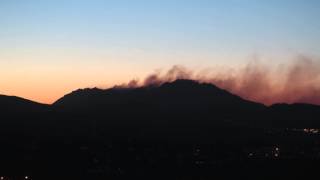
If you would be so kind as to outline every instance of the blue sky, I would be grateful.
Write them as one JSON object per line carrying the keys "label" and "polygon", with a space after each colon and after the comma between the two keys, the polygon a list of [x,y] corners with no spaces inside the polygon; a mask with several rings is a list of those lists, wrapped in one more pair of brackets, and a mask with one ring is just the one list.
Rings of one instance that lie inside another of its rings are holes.
{"label": "blue sky", "polygon": [[225,49],[233,48],[247,50],[266,46],[268,44],[279,46],[278,48],[295,48],[299,51],[319,51],[316,47],[311,46],[319,42],[320,21],[318,20],[320,12],[320,2],[316,0],[270,0],[266,1],[250,0],[223,0],[218,1],[200,0],[173,0],[153,1],[149,0],[127,1],[120,0],[114,1],[90,0],[71,0],[67,1],[57,0],[52,1],[18,0],[0,1],[0,22],[2,27],[0,31],[1,46],[50,46],[59,45],[69,47],[79,46],[83,43],[90,43],[93,47],[124,46],[166,48],[198,48],[184,43],[189,43],[197,45],[205,49],[217,47]]}
{"label": "blue sky", "polygon": [[[75,82],[73,78],[91,75],[85,82],[75,83],[66,90],[80,86],[88,86],[114,83],[127,80],[133,77],[141,77],[157,68],[166,68],[176,64],[194,67],[198,66],[202,67],[213,66],[219,64],[234,66],[245,64],[250,56],[255,54],[276,60],[299,54],[318,57],[320,53],[320,1],[316,0],[192,0],[85,0],[0,0],[0,77],[17,78],[16,83],[23,83],[18,80],[27,75],[29,79],[29,84],[42,82],[33,78],[43,75],[55,82],[60,82],[61,86]],[[0,86],[4,87],[0,92],[9,93],[16,87],[0,79]],[[76,77],[64,77],[64,83],[59,79],[52,78],[58,73],[63,74],[72,71]],[[97,80],[98,75],[103,78]]]}

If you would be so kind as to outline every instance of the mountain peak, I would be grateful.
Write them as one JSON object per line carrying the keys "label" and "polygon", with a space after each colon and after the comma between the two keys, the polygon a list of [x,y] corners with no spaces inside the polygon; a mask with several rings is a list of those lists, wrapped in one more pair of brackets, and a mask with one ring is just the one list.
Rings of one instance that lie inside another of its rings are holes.
{"label": "mountain peak", "polygon": [[[188,79],[178,79],[176,80],[171,82],[167,82],[161,85],[160,87],[164,87],[179,88],[197,88],[204,85],[204,83],[201,83],[197,81]],[[213,84],[210,85],[214,86]]]}
{"label": "mountain peak", "polygon": [[251,105],[260,107],[261,104],[256,103],[245,100],[229,92],[219,88],[213,84],[203,83],[194,80],[184,79],[178,79],[171,82],[166,82],[159,86],[150,86],[134,88],[120,88],[122,89],[112,88],[104,90],[98,89],[87,89],[75,91],[63,97],[53,104],[66,107],[72,107],[91,108],[105,106],[111,106],[117,104],[130,105],[135,106],[143,104],[150,104],[162,106],[167,106],[170,104],[179,104],[183,106],[191,105],[210,106],[210,107],[229,108],[235,107],[241,104],[244,106],[251,106]]}

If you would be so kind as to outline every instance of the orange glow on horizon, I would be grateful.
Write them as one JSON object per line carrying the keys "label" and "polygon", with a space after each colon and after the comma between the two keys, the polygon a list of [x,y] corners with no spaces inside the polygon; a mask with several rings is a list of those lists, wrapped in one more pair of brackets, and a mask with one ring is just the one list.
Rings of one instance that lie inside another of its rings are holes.
{"label": "orange glow on horizon", "polygon": [[[132,72],[139,72],[139,70],[134,71],[127,67],[123,67],[121,72],[111,68],[107,69],[103,67],[99,69],[82,68],[72,69],[45,69],[29,70],[27,74],[25,71],[10,72],[1,72],[9,78],[0,79],[1,88],[0,94],[19,96],[34,101],[49,104],[53,103],[64,95],[80,88],[91,88],[96,87],[105,89],[116,85],[120,85],[133,79],[139,80],[138,85],[146,85],[154,83],[158,84],[163,82],[172,81],[176,79],[191,79],[214,84],[223,89],[249,100],[262,103],[269,105],[276,103],[303,103],[320,104],[320,62],[304,57],[299,57],[293,63],[277,67],[265,65],[255,61],[239,69],[225,68],[218,67],[204,70],[190,69],[180,66],[174,66],[169,70],[164,72],[160,70],[148,75],[145,70],[140,69],[140,74],[129,73]],[[128,86],[131,86],[129,82]]]}

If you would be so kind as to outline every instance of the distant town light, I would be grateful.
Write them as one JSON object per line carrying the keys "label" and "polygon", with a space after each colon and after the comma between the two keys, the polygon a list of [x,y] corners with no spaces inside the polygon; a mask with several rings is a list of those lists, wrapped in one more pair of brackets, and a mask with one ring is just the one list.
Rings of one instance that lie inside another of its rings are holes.
{"label": "distant town light", "polygon": [[27,176],[25,176],[25,179],[29,179],[29,177]]}
{"label": "distant town light", "polygon": [[0,180],[4,180],[4,177],[2,176],[1,175]]}

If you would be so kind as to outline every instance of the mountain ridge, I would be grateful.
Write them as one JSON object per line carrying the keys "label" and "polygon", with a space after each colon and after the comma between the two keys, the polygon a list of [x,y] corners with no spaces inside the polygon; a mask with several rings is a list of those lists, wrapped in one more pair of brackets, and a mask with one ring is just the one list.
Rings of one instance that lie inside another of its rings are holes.
{"label": "mountain ridge", "polygon": [[16,96],[2,95],[1,93],[0,98],[0,107],[2,110],[6,110],[11,111],[9,110],[20,111],[31,111],[29,110],[35,111],[38,109],[49,107],[51,105],[40,103],[26,99],[21,97]]}
{"label": "mountain ridge", "polygon": [[56,105],[61,104],[61,103],[64,99],[74,95],[74,96],[87,95],[91,94],[92,95],[104,95],[107,93],[114,93],[114,92],[118,93],[132,91],[145,91],[157,89],[175,89],[179,91],[185,91],[181,88],[184,88],[189,89],[187,88],[194,89],[195,87],[199,87],[201,86],[209,89],[213,91],[210,93],[218,93],[218,95],[228,95],[233,96],[233,98],[241,99],[241,100],[262,105],[261,103],[255,102],[241,98],[241,97],[231,93],[223,89],[219,88],[213,84],[205,83],[201,83],[197,81],[184,79],[179,79],[172,82],[166,82],[158,86],[154,86],[152,85],[134,88],[124,87],[125,88],[120,88],[116,86],[108,89],[88,88],[76,90],[70,93],[65,95],[53,103],[52,105]]}
{"label": "mountain ridge", "polygon": [[[79,89],[64,96],[51,105],[42,104],[21,98],[12,96],[0,96],[0,105],[3,113],[9,116],[15,112],[34,113],[41,112],[44,118],[49,109],[53,115],[46,115],[58,117],[63,120],[66,112],[70,118],[74,118],[91,117],[97,119],[104,119],[113,123],[119,123],[121,118],[121,124],[133,124],[129,119],[135,118],[141,121],[136,123],[148,124],[150,117],[156,117],[153,123],[157,124],[168,121],[165,119],[174,119],[177,123],[188,123],[180,119],[188,119],[190,124],[195,124],[200,123],[209,124],[214,121],[240,122],[252,126],[274,126],[289,127],[293,126],[306,127],[320,126],[320,106],[315,105],[298,103],[292,104],[275,104],[270,106],[266,106],[262,104],[244,99],[212,84],[198,82],[191,80],[180,79],[172,82],[166,82],[157,86],[154,85],[134,88],[118,87],[116,86],[105,90],[96,88]],[[196,119],[202,119],[201,122]]]}

